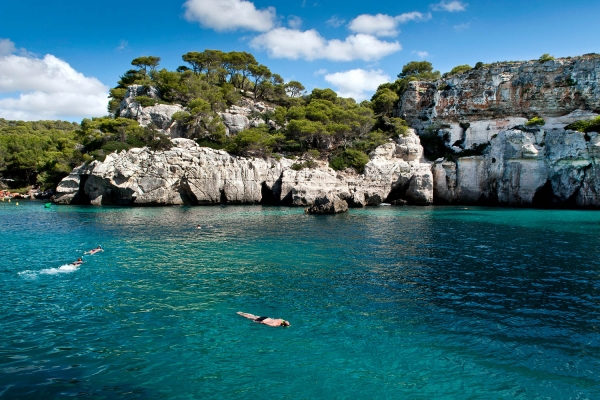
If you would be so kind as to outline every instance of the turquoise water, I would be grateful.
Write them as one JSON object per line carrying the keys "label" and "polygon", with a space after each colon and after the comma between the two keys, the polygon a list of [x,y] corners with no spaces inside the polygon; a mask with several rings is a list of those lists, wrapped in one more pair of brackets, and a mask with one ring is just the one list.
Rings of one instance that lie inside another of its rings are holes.
{"label": "turquoise water", "polygon": [[[136,208],[54,206],[46,210],[41,202],[0,203],[0,275],[2,301],[0,305],[0,398],[173,399],[217,398],[222,399],[272,398],[293,399],[600,399],[600,212],[450,207],[386,207],[351,210],[348,214],[332,216],[306,216],[301,209],[253,206]],[[290,320],[291,328],[270,328],[237,316],[237,310]],[[100,243],[106,252],[84,257],[85,263],[77,270],[65,265]]]}

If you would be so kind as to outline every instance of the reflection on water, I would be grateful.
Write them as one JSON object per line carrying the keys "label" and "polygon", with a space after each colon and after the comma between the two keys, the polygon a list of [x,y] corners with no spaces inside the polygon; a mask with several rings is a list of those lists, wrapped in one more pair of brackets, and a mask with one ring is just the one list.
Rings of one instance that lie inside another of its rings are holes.
{"label": "reflection on water", "polygon": [[[3,341],[0,350],[0,398],[53,398],[76,396],[95,398],[255,398],[257,391],[277,389],[277,398],[593,398],[598,394],[600,298],[598,243],[600,214],[586,211],[547,211],[461,207],[371,208],[334,216],[308,216],[300,209],[256,206],[135,208],[58,207],[48,210],[39,203],[24,203],[22,208],[0,206],[0,268],[4,299],[0,306]],[[236,310],[290,319],[293,327],[273,330],[238,317]],[[106,252],[84,257],[85,263],[78,270],[66,271],[69,262],[100,243]]]}

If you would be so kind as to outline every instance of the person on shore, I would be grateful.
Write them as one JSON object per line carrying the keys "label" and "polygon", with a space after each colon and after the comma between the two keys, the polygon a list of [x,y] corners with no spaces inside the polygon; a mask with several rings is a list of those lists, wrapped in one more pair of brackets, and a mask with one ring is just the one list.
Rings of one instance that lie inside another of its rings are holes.
{"label": "person on shore", "polygon": [[84,253],[85,254],[93,255],[94,254],[98,252],[104,251],[101,246],[98,246],[98,247],[89,251]]}
{"label": "person on shore", "polygon": [[291,326],[290,322],[283,319],[276,319],[262,316],[262,317],[251,314],[238,311],[237,314],[249,319],[253,320],[255,322],[263,324],[274,327],[278,327],[280,326],[287,327]]}

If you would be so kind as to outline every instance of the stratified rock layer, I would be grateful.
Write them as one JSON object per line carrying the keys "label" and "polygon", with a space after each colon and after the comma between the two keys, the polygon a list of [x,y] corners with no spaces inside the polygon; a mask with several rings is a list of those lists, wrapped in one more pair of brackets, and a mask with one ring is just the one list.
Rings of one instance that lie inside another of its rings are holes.
{"label": "stratified rock layer", "polygon": [[321,193],[334,193],[354,207],[378,204],[385,200],[404,199],[413,204],[430,204],[433,200],[433,181],[430,164],[420,162],[422,151],[418,137],[411,131],[407,137],[400,138],[396,144],[391,142],[374,150],[362,176],[350,171],[336,172],[323,163],[317,168],[297,170],[291,168],[293,161],[287,159],[234,157],[223,151],[200,147],[194,141],[186,139],[173,139],[175,147],[167,151],[152,151],[147,148],[130,150],[108,155],[104,162],[77,169],[57,187],[56,203],[69,204],[77,198],[88,199],[90,204],[149,205],[174,204],[252,204],[259,203],[310,206]]}
{"label": "stratified rock layer", "polygon": [[[432,169],[434,181],[434,198],[436,203],[470,204],[475,203],[528,206],[600,207],[599,141],[597,133],[585,134],[564,129],[567,125],[578,120],[595,118],[600,111],[600,55],[589,55],[580,57],[541,62],[500,63],[467,72],[438,82],[412,82],[401,100],[397,114],[405,118],[422,134],[433,132],[456,154],[457,161],[438,159]],[[525,126],[526,121],[535,116],[546,120],[543,126]],[[475,156],[461,157],[461,152],[478,148],[486,148]]]}

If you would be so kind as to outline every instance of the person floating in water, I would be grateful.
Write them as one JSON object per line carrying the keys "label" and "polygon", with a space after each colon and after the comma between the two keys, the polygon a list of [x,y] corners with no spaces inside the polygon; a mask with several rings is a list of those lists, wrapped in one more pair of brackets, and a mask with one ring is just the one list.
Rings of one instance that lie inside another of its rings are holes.
{"label": "person floating in water", "polygon": [[256,316],[252,314],[241,312],[237,312],[237,314],[249,319],[253,320],[255,322],[263,324],[274,327],[280,327],[278,326],[288,327],[292,325],[288,321],[281,319],[277,319],[266,317],[262,317]]}
{"label": "person floating in water", "polygon": [[196,228],[197,229],[201,229],[202,228],[201,225],[197,225]]}
{"label": "person floating in water", "polygon": [[98,246],[98,247],[89,251],[84,253],[85,254],[93,255],[94,254],[98,252],[104,251],[101,246]]}
{"label": "person floating in water", "polygon": [[84,262],[81,257],[79,258],[78,259],[78,260],[70,264],[71,266],[75,266],[77,267],[79,266]]}

